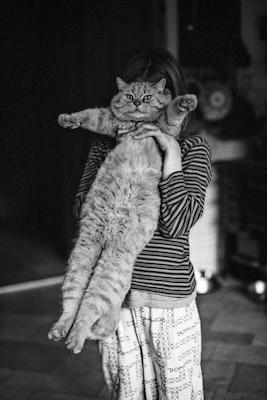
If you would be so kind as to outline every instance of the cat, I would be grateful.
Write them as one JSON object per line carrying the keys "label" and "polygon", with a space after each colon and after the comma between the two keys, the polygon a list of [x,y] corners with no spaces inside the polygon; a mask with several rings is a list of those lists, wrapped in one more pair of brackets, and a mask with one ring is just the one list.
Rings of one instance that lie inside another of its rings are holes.
{"label": "cat", "polygon": [[130,287],[132,272],[136,257],[152,237],[157,227],[160,205],[158,186],[161,175],[162,155],[154,138],[135,140],[130,133],[119,135],[120,130],[126,130],[144,122],[152,122],[158,125],[161,130],[173,136],[178,136],[182,122],[188,113],[197,107],[197,99],[195,95],[188,94],[172,99],[169,91],[165,89],[166,79],[161,79],[158,83],[140,82],[127,83],[117,77],[118,92],[112,99],[109,108],[101,108],[87,109],[76,113],[59,115],[58,122],[62,127],[74,129],[79,127],[116,138],[119,143],[108,155],[100,168],[82,206],[78,236],[70,257],[62,288],[63,300],[63,312],[58,322],[54,324],[49,333],[48,338],[56,341],[64,339],[67,347],[75,353],[80,353],[86,339],[102,339],[110,335],[116,330],[119,320],[122,303]]}

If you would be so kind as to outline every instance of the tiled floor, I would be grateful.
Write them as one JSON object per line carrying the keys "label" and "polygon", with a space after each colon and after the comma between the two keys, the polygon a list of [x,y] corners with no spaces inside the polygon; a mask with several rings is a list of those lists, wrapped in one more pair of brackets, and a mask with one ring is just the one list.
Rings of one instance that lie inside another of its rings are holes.
{"label": "tiled floor", "polygon": [[[47,338],[48,329],[60,311],[59,286],[0,296],[1,315],[0,320],[0,400],[81,400],[108,399],[101,372],[100,361],[95,342],[88,342],[83,352],[79,355],[70,355],[63,344],[50,343]],[[222,282],[221,288],[214,293],[199,296],[198,300],[203,332],[203,369],[206,400],[267,400],[267,323],[266,306],[255,302],[248,298],[238,282],[229,279]]]}

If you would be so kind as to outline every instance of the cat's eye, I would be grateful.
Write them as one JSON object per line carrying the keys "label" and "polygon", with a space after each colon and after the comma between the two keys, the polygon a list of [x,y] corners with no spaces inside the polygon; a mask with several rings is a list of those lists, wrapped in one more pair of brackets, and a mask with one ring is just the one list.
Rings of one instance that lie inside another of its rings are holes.
{"label": "cat's eye", "polygon": [[153,95],[146,95],[143,97],[143,101],[146,102],[151,100],[152,96]]}
{"label": "cat's eye", "polygon": [[133,95],[129,94],[127,94],[125,95],[127,99],[133,101],[134,98]]}

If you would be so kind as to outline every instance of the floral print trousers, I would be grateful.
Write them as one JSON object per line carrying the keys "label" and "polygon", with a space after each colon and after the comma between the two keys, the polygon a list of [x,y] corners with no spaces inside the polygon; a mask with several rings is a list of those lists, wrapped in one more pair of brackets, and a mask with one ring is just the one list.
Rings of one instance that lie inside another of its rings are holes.
{"label": "floral print trousers", "polygon": [[199,316],[195,300],[192,303],[183,307],[172,309],[164,309],[144,307],[132,309],[126,308],[122,309],[119,327],[116,333],[104,340],[99,342],[99,348],[102,359],[103,372],[112,400],[203,400],[203,388],[201,366],[201,333]]}

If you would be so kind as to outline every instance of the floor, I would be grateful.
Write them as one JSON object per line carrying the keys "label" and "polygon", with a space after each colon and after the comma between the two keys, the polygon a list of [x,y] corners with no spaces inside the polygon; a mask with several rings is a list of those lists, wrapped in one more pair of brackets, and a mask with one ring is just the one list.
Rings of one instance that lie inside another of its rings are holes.
{"label": "floor", "polygon": [[[86,347],[80,355],[70,355],[62,343],[50,343],[47,338],[48,329],[59,313],[60,307],[60,293],[58,285],[47,288],[0,296],[0,400],[92,400],[108,398],[101,371],[100,362],[95,342],[87,342]],[[206,400],[267,400],[267,329],[266,306],[256,302],[249,298],[240,283],[229,278],[221,282],[220,289],[207,295],[199,295],[198,300],[203,332],[203,355],[202,360]]]}
{"label": "floor", "polygon": [[0,280],[1,286],[13,285],[18,283],[41,279],[45,279],[54,276],[61,275],[65,269],[65,264],[60,256],[51,247],[51,245],[36,237],[35,235],[19,231],[19,229],[7,229],[5,226],[4,230],[1,223],[0,225]]}

